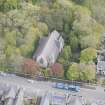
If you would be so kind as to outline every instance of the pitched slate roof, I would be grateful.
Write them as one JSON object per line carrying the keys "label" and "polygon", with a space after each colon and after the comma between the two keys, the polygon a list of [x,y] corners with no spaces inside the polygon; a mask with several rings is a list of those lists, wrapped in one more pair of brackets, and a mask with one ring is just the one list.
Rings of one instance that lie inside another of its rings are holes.
{"label": "pitched slate roof", "polygon": [[56,40],[58,39],[60,35],[57,31],[53,31],[50,36],[50,33],[48,37],[42,37],[44,38],[40,39],[39,44],[39,46],[36,52],[35,53],[33,58],[35,59],[36,57],[43,53],[44,56],[47,57],[52,54],[52,51],[54,56],[56,59],[59,52],[60,45],[59,41]]}
{"label": "pitched slate roof", "polygon": [[46,37],[42,37],[44,38],[41,38],[39,42],[39,46],[36,51],[33,57],[34,59],[41,54],[48,40],[48,38]]}

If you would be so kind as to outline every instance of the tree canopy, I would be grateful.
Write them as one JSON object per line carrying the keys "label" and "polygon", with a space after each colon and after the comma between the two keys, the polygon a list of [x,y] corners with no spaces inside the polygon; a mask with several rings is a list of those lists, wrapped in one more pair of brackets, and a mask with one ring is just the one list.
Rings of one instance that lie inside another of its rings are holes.
{"label": "tree canopy", "polygon": [[78,66],[78,64],[74,63],[72,65],[71,63],[71,67],[70,65],[67,72],[67,78],[70,80],[77,80],[79,75],[78,69],[79,71]]}
{"label": "tree canopy", "polygon": [[[98,50],[101,44],[101,38],[105,28],[105,2],[104,0],[98,1],[100,0],[0,0],[0,70],[4,70],[3,71],[12,69],[17,71],[19,67],[24,59],[32,59],[33,54],[38,46],[38,42],[41,37],[48,35],[48,33],[54,30],[57,30],[64,39],[65,44],[64,48],[59,56],[57,62],[55,63],[60,63],[64,68],[66,64],[67,65],[66,70],[68,79],[77,79],[78,75],[77,70],[78,65],[82,63],[84,63],[87,68],[88,69],[85,68],[86,73],[87,75],[88,70],[91,75],[90,70],[91,69],[93,68],[88,64],[92,64],[94,63],[94,59],[96,59],[97,53],[97,48]],[[72,65],[72,62],[76,62],[74,63]],[[84,71],[82,74],[84,74],[85,75]]]}
{"label": "tree canopy", "polygon": [[85,62],[86,63],[93,62],[93,61],[97,56],[97,54],[96,49],[92,48],[86,48],[88,49],[84,49],[81,53],[80,58],[80,62]]}

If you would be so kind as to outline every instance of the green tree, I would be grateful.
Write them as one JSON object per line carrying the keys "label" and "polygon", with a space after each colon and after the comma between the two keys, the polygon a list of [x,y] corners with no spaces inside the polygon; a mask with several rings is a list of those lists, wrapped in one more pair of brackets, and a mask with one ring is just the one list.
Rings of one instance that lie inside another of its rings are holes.
{"label": "green tree", "polygon": [[[81,0],[81,3],[83,6],[85,6],[88,8],[92,11],[92,16],[93,16],[93,18],[95,18],[99,23],[103,24],[105,26],[105,21],[104,20],[105,20],[104,11],[105,11],[105,1],[103,0],[100,1],[99,0]],[[75,1],[78,1],[78,0]],[[99,14],[100,13],[100,15]],[[79,1],[80,1],[80,0]]]}
{"label": "green tree", "polygon": [[9,29],[5,34],[5,41],[7,45],[16,46],[16,32],[15,31],[9,32]]}
{"label": "green tree", "polygon": [[94,62],[92,61],[96,58],[97,54],[96,49],[89,47],[91,48],[87,48],[82,51],[81,52],[80,58],[80,62],[89,63],[90,62]]}
{"label": "green tree", "polygon": [[81,47],[81,48],[85,48],[90,47],[97,48],[100,44],[100,40],[98,40],[96,36],[89,35],[85,37],[81,37],[80,41]]}
{"label": "green tree", "polygon": [[40,22],[39,21],[37,26],[38,28],[44,35],[48,33],[48,28],[47,24]]}
{"label": "green tree", "polygon": [[5,51],[6,56],[7,58],[11,57],[14,53],[15,49],[15,47],[8,45]]}
{"label": "green tree", "polygon": [[81,81],[82,79],[83,81],[85,80],[88,81],[86,80],[90,81],[94,80],[96,76],[96,69],[94,64],[88,64],[90,65],[83,64],[78,65],[81,67],[79,67],[80,69],[79,77]]}
{"label": "green tree", "polygon": [[92,18],[91,15],[91,11],[89,11],[86,7],[80,6],[76,6],[74,12],[75,10],[74,14],[74,18],[73,27],[72,26],[74,35],[79,36],[77,37],[79,40],[79,42],[82,49],[89,47],[91,47],[98,48],[100,44],[100,39],[101,35],[104,31],[102,26],[95,21],[96,20]]}
{"label": "green tree", "polygon": [[75,35],[72,34],[69,39],[70,41],[71,48],[73,49],[73,50],[78,48],[79,44],[79,40],[77,36],[74,34]]}
{"label": "green tree", "polygon": [[77,63],[73,63],[72,65],[71,63],[71,67],[70,65],[67,72],[67,74],[66,74],[68,79],[71,80],[77,80],[79,76],[79,72],[78,65]]}
{"label": "green tree", "polygon": [[7,11],[13,9],[14,9],[18,8],[20,1],[18,0],[0,0],[0,11],[4,11],[2,12]]}
{"label": "green tree", "polygon": [[69,63],[70,59],[72,55],[71,48],[70,46],[65,46],[58,60],[60,63],[65,64]]}

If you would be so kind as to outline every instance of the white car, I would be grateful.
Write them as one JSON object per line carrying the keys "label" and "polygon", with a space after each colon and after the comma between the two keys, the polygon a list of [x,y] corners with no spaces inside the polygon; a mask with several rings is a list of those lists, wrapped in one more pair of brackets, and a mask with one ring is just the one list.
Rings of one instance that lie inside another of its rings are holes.
{"label": "white car", "polygon": [[34,80],[29,79],[27,80],[28,82],[33,84],[34,82]]}
{"label": "white car", "polygon": [[1,71],[0,74],[2,76],[7,76],[7,74]]}

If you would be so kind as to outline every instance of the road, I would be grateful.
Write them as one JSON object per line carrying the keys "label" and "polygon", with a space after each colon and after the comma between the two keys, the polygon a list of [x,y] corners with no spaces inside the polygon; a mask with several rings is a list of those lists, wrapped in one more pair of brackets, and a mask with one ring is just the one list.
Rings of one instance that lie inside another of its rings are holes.
{"label": "road", "polygon": [[96,89],[97,90],[87,89],[82,88],[79,94],[80,95],[87,99],[88,100],[92,102],[96,102],[101,104],[98,105],[105,105],[105,93],[103,88],[99,86],[97,86]]}
{"label": "road", "polygon": [[27,91],[25,93],[29,94],[27,93],[31,94],[34,93],[32,94],[45,95],[43,94],[47,91],[49,91],[50,87],[50,83],[48,82],[42,82],[34,81],[34,83],[29,82],[28,79],[16,76],[7,76],[3,77],[5,76],[0,76],[0,85],[6,84],[8,86],[12,86],[21,87],[25,90],[23,91]]}
{"label": "road", "polygon": [[[98,105],[105,105],[105,100],[105,95],[104,88],[99,86],[96,87],[96,90],[81,88],[80,92],[76,93],[73,93],[69,91],[63,90],[52,88],[53,83],[51,82],[39,81],[33,80],[35,81],[31,83],[30,81],[29,83],[29,80],[25,78],[16,76],[12,76],[8,75],[10,76],[0,76],[0,90],[2,87],[2,89],[6,89],[5,87],[3,88],[3,83],[4,84],[8,85],[6,86],[11,86],[22,87],[24,89],[26,96],[27,94],[30,95],[28,94],[32,95],[36,95],[36,94],[40,96],[42,96],[47,92],[57,92],[68,93],[68,92],[72,94],[76,94],[80,96],[82,96],[88,100],[92,101],[90,102],[98,101],[96,102],[101,103]],[[101,104],[102,103],[100,102],[104,103],[104,104]]]}

